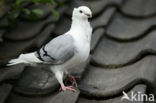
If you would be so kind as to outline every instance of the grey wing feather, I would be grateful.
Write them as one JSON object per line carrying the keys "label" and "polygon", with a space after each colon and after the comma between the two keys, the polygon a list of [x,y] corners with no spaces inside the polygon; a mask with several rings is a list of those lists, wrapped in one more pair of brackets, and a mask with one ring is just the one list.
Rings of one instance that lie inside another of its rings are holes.
{"label": "grey wing feather", "polygon": [[74,41],[72,37],[73,36],[67,35],[60,35],[62,36],[56,37],[56,38],[52,40],[44,46],[38,51],[35,53],[39,59],[47,63],[56,64],[60,64],[66,62],[68,60],[74,55],[75,51]]}

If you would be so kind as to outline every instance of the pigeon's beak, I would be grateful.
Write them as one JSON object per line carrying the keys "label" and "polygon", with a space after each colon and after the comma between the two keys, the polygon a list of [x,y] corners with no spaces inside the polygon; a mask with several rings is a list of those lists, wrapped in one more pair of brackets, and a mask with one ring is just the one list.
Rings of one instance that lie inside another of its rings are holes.
{"label": "pigeon's beak", "polygon": [[92,18],[92,15],[90,14],[84,14],[89,17],[87,18]]}

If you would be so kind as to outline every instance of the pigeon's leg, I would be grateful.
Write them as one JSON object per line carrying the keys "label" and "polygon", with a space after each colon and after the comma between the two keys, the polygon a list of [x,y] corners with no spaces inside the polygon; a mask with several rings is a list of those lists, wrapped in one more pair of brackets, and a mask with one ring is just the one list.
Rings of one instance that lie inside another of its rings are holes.
{"label": "pigeon's leg", "polygon": [[74,86],[78,87],[78,85],[76,81],[76,79],[80,79],[80,76],[73,76],[68,74],[66,83],[68,80],[73,84],[71,85],[76,85]]}
{"label": "pigeon's leg", "polygon": [[63,72],[55,72],[55,75],[57,79],[61,86],[60,90],[66,91],[64,90],[70,90],[74,92],[77,91],[71,86],[65,86],[63,82]]}

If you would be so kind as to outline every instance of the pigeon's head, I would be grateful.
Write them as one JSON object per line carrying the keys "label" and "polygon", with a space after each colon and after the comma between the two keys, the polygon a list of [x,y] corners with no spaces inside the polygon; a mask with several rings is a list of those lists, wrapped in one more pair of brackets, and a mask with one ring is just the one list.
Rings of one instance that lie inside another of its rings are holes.
{"label": "pigeon's head", "polygon": [[84,6],[81,6],[77,8],[74,8],[73,13],[73,17],[76,18],[83,19],[87,19],[92,17],[92,13],[90,9],[88,7]]}

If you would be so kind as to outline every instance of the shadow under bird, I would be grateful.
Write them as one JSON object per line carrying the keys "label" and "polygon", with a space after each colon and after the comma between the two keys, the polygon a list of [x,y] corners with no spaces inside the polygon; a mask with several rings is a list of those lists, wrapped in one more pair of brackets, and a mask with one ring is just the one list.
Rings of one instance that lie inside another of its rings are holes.
{"label": "shadow under bird", "polygon": [[[50,66],[50,70],[54,73],[56,78],[60,84],[61,86],[61,90],[66,90],[77,91],[71,86],[65,86],[63,82],[63,77],[65,73],[68,74],[68,71],[78,65],[81,65],[81,63],[85,62],[89,56],[90,52],[90,45],[92,33],[92,28],[88,19],[92,17],[92,13],[90,9],[88,7],[84,6],[81,6],[77,8],[74,8],[72,15],[72,21],[71,28],[65,33],[53,39],[37,51],[30,53],[25,54],[21,54],[18,58],[10,60],[7,65],[8,66],[16,65],[17,64],[22,63],[32,65],[42,64],[46,64]],[[74,77],[72,76],[70,76],[72,80],[71,82],[73,82],[77,87],[77,84]]]}

